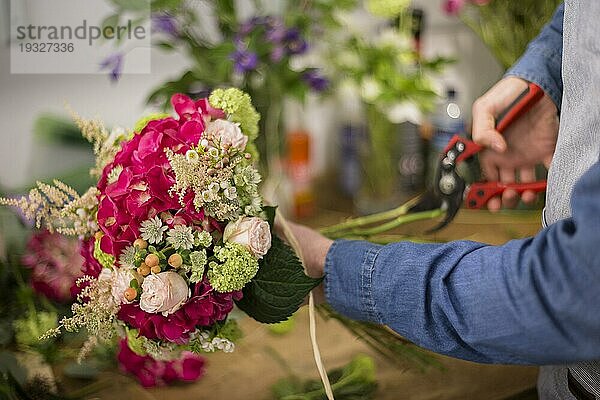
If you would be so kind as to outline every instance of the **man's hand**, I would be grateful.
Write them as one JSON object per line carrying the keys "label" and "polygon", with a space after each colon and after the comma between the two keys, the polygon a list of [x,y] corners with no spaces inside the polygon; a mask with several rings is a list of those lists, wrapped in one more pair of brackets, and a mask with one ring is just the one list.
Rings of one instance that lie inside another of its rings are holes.
{"label": "man's hand", "polygon": [[[503,135],[495,130],[495,117],[503,111],[528,85],[527,81],[514,77],[507,77],[500,81],[480,98],[476,100],[473,106],[473,124],[472,135],[475,142],[488,148],[480,156],[480,163],[486,180],[510,183],[518,181],[523,182],[530,182],[535,181],[535,166],[542,163],[548,168],[554,153],[558,132],[558,120],[556,104],[546,95],[530,110],[506,129]],[[488,203],[488,208],[492,211],[497,211],[502,206],[512,208],[518,203],[519,197],[515,191],[507,190],[503,193],[502,199],[493,197]],[[537,196],[531,191],[524,191],[520,198],[526,203],[532,203]]]}
{"label": "man's hand", "polygon": [[[287,223],[292,233],[295,237],[300,247],[300,251],[305,265],[307,275],[314,278],[321,278],[324,274],[324,268],[326,256],[333,241],[320,234],[319,232],[305,226],[293,223],[288,221]],[[278,233],[283,234],[283,230],[280,224],[276,222],[275,228]]]}
{"label": "man's hand", "polygon": [[[333,241],[325,237],[318,232],[305,226],[293,223],[288,221],[287,223],[299,246],[306,270],[306,274],[313,278],[319,278],[323,277],[326,257]],[[313,290],[316,305],[326,301],[325,297],[324,286],[323,283]],[[275,227],[275,231],[280,237],[285,237],[284,229],[281,223],[276,218]]]}

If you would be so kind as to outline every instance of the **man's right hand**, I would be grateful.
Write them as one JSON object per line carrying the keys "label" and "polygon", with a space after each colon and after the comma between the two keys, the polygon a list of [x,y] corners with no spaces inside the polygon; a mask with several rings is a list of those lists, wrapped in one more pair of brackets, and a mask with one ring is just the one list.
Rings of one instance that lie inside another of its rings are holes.
{"label": "man's right hand", "polygon": [[[487,148],[480,156],[480,162],[486,181],[499,181],[507,183],[518,182],[530,182],[535,181],[535,165],[544,164],[548,169],[554,152],[558,134],[558,120],[556,104],[546,95],[524,115],[514,122],[501,134],[495,130],[496,117],[518,97],[526,88],[528,84],[525,80],[514,77],[505,77],[473,103],[473,122],[472,135],[475,142]],[[488,208],[492,211],[497,211],[502,206],[510,208],[515,207],[519,199],[518,193],[506,189],[501,198],[493,198],[488,203]],[[520,198],[526,203],[532,203],[536,198],[536,194],[531,191],[524,191]]]}

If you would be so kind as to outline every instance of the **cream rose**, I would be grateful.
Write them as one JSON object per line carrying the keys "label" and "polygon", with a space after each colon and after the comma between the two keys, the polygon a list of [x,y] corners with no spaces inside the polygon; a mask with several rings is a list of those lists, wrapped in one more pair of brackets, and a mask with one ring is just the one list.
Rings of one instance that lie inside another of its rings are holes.
{"label": "cream rose", "polygon": [[271,236],[269,224],[260,218],[256,217],[240,217],[237,221],[229,223],[224,230],[223,239],[226,242],[234,242],[245,246],[253,253],[256,258],[261,258],[267,253],[271,246]]}
{"label": "cream rose", "polygon": [[184,279],[178,274],[172,271],[149,275],[145,278],[142,287],[142,293],[140,299],[140,308],[144,311],[150,313],[161,313],[165,316],[176,311],[186,302],[190,295],[190,291]]}
{"label": "cream rose", "polygon": [[112,287],[111,291],[114,301],[117,305],[124,304],[122,303],[128,304],[132,302],[128,300],[124,296],[125,290],[129,288],[132,280],[135,279],[140,282],[144,279],[134,271],[129,269],[122,269],[116,269],[112,272],[111,283]]}
{"label": "cream rose", "polygon": [[218,119],[209,123],[206,129],[206,133],[214,138],[215,142],[219,144],[222,147],[228,146],[243,151],[245,148],[248,141],[248,137],[242,133],[238,124],[222,119]]}

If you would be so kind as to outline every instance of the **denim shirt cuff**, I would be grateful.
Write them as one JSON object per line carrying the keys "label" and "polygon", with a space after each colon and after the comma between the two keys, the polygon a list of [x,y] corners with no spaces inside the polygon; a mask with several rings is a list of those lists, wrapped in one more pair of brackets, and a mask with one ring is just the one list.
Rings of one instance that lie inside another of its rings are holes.
{"label": "denim shirt cuff", "polygon": [[348,317],[358,320],[368,321],[380,323],[381,321],[375,301],[373,279],[376,259],[382,246],[376,245],[362,241],[356,241],[338,240],[333,243],[326,257],[325,270],[325,289],[327,301],[337,311]]}
{"label": "denim shirt cuff", "polygon": [[515,76],[536,84],[543,89],[545,93],[553,100],[559,111],[561,107],[562,93],[562,80],[560,76],[561,61],[562,55],[560,51],[551,51],[541,47],[533,46],[528,49],[525,55],[518,60],[506,73],[505,76]]}

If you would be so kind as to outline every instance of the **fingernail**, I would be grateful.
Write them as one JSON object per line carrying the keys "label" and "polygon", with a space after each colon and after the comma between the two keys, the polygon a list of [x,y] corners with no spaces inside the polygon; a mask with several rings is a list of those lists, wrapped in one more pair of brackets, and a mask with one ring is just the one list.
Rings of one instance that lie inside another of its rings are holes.
{"label": "fingernail", "polygon": [[501,151],[500,152],[504,150],[504,146],[502,142],[493,142],[492,144],[492,148],[497,151]]}

